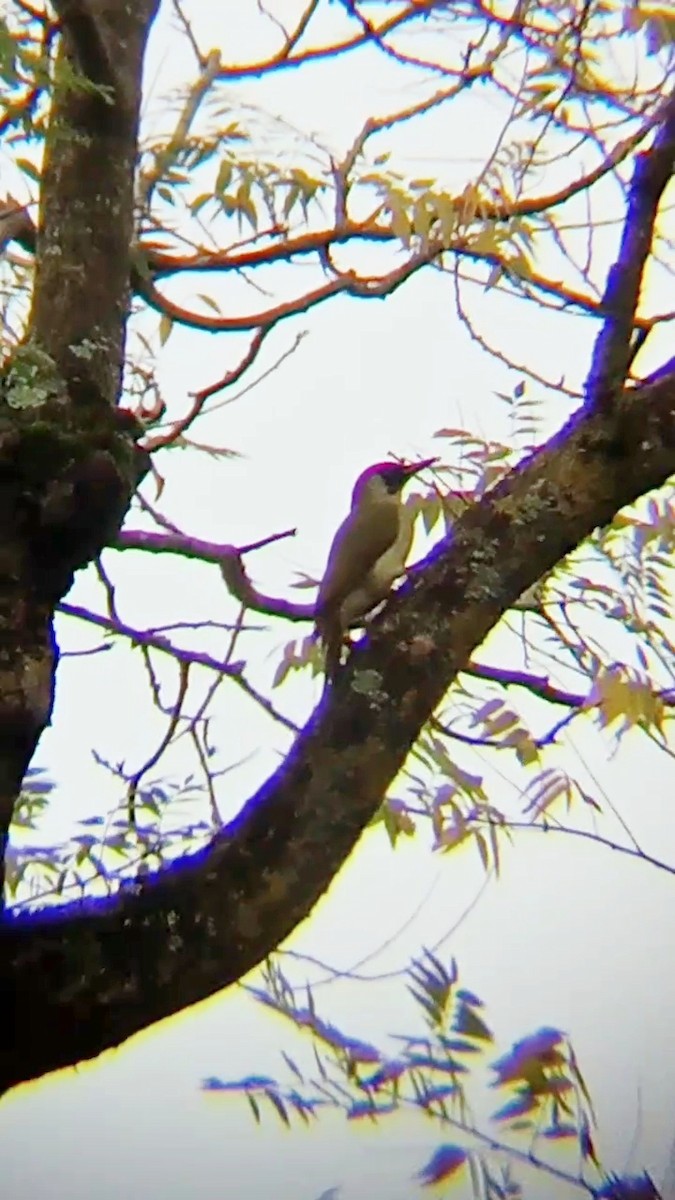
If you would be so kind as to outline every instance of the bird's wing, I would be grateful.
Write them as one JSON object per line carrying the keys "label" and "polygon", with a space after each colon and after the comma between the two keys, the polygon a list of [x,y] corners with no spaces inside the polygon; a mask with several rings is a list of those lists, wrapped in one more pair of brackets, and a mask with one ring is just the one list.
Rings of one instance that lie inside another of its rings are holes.
{"label": "bird's wing", "polygon": [[406,564],[413,542],[416,511],[407,503],[401,505],[399,509],[399,532],[391,553],[392,568],[396,577],[404,574]]}
{"label": "bird's wing", "polygon": [[397,505],[379,505],[377,514],[362,508],[349,514],[336,533],[329,554],[327,564],[317,598],[316,607],[317,617],[339,606],[352,590],[360,585],[384,552],[395,542],[399,528],[399,513]]}

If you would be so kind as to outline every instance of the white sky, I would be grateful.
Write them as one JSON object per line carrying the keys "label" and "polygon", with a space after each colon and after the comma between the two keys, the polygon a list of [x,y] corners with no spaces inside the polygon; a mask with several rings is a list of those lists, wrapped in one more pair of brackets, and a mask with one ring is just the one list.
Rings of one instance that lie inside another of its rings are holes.
{"label": "white sky", "polygon": [[[341,519],[353,480],[363,466],[387,455],[434,452],[434,430],[459,423],[496,437],[506,428],[494,391],[510,391],[519,378],[470,342],[456,319],[449,281],[426,272],[383,303],[332,302],[275,330],[259,363],[269,366],[302,329],[309,331],[297,352],[253,392],[200,425],[196,437],[235,448],[246,457],[232,463],[181,454],[166,456],[167,485],[162,508],[193,535],[240,544],[295,525],[299,535],[254,557],[254,577],[265,589],[289,596],[294,570],[319,574],[332,531]],[[334,1185],[350,1200],[398,1200],[418,1193],[409,1176],[444,1137],[438,1129],[400,1120],[373,1133],[324,1119],[311,1132],[281,1133],[271,1116],[257,1130],[245,1104],[200,1094],[200,1079],[262,1073],[284,1077],[280,1046],[307,1063],[308,1046],[234,988],[89,1064],[18,1090],[3,1103],[0,1148],[7,1196],[107,1200],[142,1192],[146,1200],[182,1200],[230,1195],[312,1200]],[[668,1157],[675,1107],[671,877],[585,842],[532,834],[505,856],[505,869],[442,948],[457,958],[464,984],[483,998],[501,1049],[542,1023],[569,1032],[597,1105],[603,1157],[616,1169],[647,1167],[661,1177]],[[367,974],[400,970],[423,945],[434,945],[458,920],[483,883],[476,852],[433,857],[423,838],[392,853],[381,831],[368,834],[312,917],[291,939],[291,946],[345,968],[393,939],[364,969]],[[66,660],[60,671],[55,725],[43,740],[39,756],[62,784],[51,829],[112,803],[120,789],[91,762],[90,747],[131,764],[142,762],[160,725],[150,709],[142,675],[122,649],[91,659]],[[371,93],[346,85],[339,71],[324,67],[305,77],[291,72],[233,91],[305,128],[339,150],[350,141],[376,95],[383,111],[415,93],[387,63],[369,76]],[[675,862],[675,840],[667,808],[672,775],[668,762],[634,735],[611,761],[607,741],[588,731],[573,740],[645,848]],[[108,554],[128,622],[221,617],[226,607],[216,570],[166,559]],[[551,316],[488,293],[478,304],[482,328],[497,327],[513,359],[578,387],[587,367],[594,326],[580,318]],[[241,763],[219,791],[227,818],[274,767],[288,740],[232,689],[216,707],[216,728],[221,760]],[[323,1013],[355,1035],[383,1044],[388,1032],[412,1031],[418,1023],[400,978],[367,986],[334,982],[315,993]],[[236,359],[230,340],[174,333],[162,357],[159,374],[172,404],[217,376]],[[480,124],[458,123],[454,108],[435,118],[424,140],[402,139],[400,155],[434,158],[439,143],[459,178],[491,143],[489,104],[474,91],[467,101]],[[265,52],[257,9],[231,0],[185,0],[202,46],[221,44],[224,57]],[[172,76],[191,75],[192,61],[159,20],[146,73],[151,92],[147,115],[158,112]],[[252,676],[259,686],[269,686],[281,644],[306,630],[274,624]],[[275,704],[300,722],[319,689],[302,679],[274,694]],[[83,577],[74,590],[79,603],[101,599],[94,583]],[[549,430],[562,421],[567,403],[558,399],[545,410]],[[320,972],[286,963],[292,978],[316,980]],[[653,308],[669,307],[655,278]],[[551,1198],[570,1194],[545,1184]],[[571,770],[584,771],[571,752]],[[70,625],[62,640],[75,644]]]}

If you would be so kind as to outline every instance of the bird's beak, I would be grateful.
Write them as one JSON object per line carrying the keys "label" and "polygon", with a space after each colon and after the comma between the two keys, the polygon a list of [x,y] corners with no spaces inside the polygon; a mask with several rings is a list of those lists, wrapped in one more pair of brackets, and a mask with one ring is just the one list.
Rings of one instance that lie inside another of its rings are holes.
{"label": "bird's beak", "polygon": [[418,462],[406,464],[404,465],[404,469],[409,477],[419,474],[423,470],[433,465],[439,461],[438,455]]}

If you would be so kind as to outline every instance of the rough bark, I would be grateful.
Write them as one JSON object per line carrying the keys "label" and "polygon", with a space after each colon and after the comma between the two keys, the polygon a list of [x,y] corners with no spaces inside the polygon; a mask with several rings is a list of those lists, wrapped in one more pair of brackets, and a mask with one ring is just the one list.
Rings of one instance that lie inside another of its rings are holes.
{"label": "rough bark", "polygon": [[[675,372],[632,392],[622,390],[648,237],[675,155],[675,100],[670,99],[649,158],[639,159],[632,188],[626,237],[607,289],[608,318],[594,355],[588,404],[562,433],[465,514],[377,621],[297,740],[285,762],[205,851],[155,878],[127,887],[113,902],[81,904],[30,918],[6,916],[0,928],[0,990],[8,1017],[0,1058],[0,1089],[97,1054],[152,1023],[212,994],[245,974],[280,943],[310,912],[358,840],[431,712],[500,616],[524,590],[619,509],[675,474]],[[49,719],[56,654],[50,616],[76,570],[116,535],[142,464],[129,432],[114,418],[123,362],[133,219],[133,180],[143,51],[157,0],[58,0],[63,36],[44,171],[34,302],[28,339],[4,370],[0,395],[0,816],[6,833],[16,792],[41,730]],[[73,86],[77,73],[93,86]]]}
{"label": "rough bark", "polygon": [[14,1040],[4,1050],[0,1068],[4,1087],[97,1054],[150,1024],[206,997],[244,975],[269,953],[308,915],[358,840],[424,723],[453,680],[503,612],[533,582],[622,507],[675,473],[675,375],[625,395],[613,412],[584,410],[558,437],[465,514],[373,626],[369,640],[356,649],[337,686],[327,693],[281,766],[207,850],[153,881],[129,888],[111,904],[91,903],[35,918],[7,922],[0,940],[4,963],[0,988],[14,1003]]}
{"label": "rough bark", "polygon": [[144,44],[158,0],[121,4],[114,0],[64,1],[58,6],[62,32],[55,68],[53,105],[44,158],[33,306],[26,339],[2,369],[0,377],[0,855],[2,861],[15,798],[41,732],[50,719],[56,657],[51,618],[55,602],[67,592],[75,570],[89,561],[116,533],[145,462],[134,445],[133,432],[115,411],[121,385],[133,225],[133,190]]}

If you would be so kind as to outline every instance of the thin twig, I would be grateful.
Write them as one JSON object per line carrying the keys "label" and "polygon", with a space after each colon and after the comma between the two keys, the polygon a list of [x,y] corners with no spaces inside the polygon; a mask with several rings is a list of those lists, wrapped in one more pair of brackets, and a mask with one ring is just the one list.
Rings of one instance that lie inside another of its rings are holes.
{"label": "thin twig", "polygon": [[282,713],[243,676],[240,664],[231,664],[227,666],[205,653],[198,651],[188,651],[175,646],[167,639],[156,634],[150,635],[146,631],[140,630],[90,611],[80,606],[64,601],[58,605],[57,611],[64,615],[73,617],[107,630],[111,634],[126,638],[133,646],[152,647],[168,655],[178,662],[188,665],[196,665],[226,676],[260,706],[268,715],[294,733],[299,732],[299,727]]}
{"label": "thin twig", "polygon": [[602,305],[607,317],[596,340],[586,386],[588,404],[602,408],[615,403],[621,394],[631,363],[631,337],[635,326],[644,269],[651,248],[654,228],[661,198],[672,177],[675,160],[675,89],[663,106],[660,124],[652,146],[647,152],[637,157],[628,196],[627,214],[624,222],[618,258],[609,272]]}
{"label": "thin twig", "polygon": [[139,785],[142,779],[158,762],[172,740],[181,717],[189,681],[189,664],[182,662],[178,664],[179,674],[179,684],[177,696],[170,715],[170,719],[166,730],[156,749],[138,770],[129,780],[127,795],[127,807],[130,825],[135,827],[136,805],[136,799]]}
{"label": "thin twig", "polygon": [[190,87],[175,127],[167,144],[154,153],[152,166],[140,174],[137,187],[137,205],[143,213],[148,207],[155,187],[170,169],[186,145],[190,128],[205,97],[218,75],[221,66],[220,51],[215,49],[210,51],[197,77]]}
{"label": "thin twig", "polygon": [[270,329],[268,327],[257,330],[246,353],[237,365],[229,371],[217,382],[192,394],[193,401],[187,413],[177,421],[164,433],[159,432],[147,438],[143,443],[143,449],[150,453],[170,445],[178,440],[193,423],[202,412],[206,401],[214,394],[239,381],[255,360]]}
{"label": "thin twig", "polygon": [[314,617],[314,605],[303,605],[267,595],[254,587],[247,574],[242,561],[242,556],[295,534],[295,528],[270,535],[242,547],[237,547],[227,544],[213,543],[174,532],[163,534],[152,531],[130,530],[121,532],[112,548],[117,550],[134,549],[154,553],[169,553],[213,563],[218,565],[227,588],[234,597],[248,609],[293,621],[312,621]]}
{"label": "thin twig", "polygon": [[675,866],[648,853],[641,848],[632,847],[615,841],[595,831],[565,826],[549,820],[538,822],[513,821],[505,818],[504,827],[520,831],[533,831],[545,834],[558,833],[587,840],[669,873],[675,876]]}

